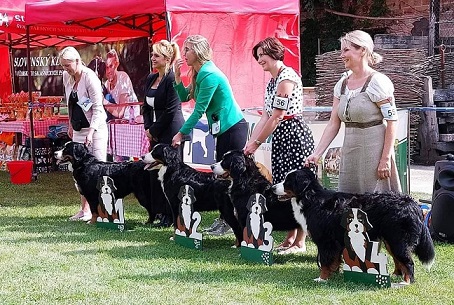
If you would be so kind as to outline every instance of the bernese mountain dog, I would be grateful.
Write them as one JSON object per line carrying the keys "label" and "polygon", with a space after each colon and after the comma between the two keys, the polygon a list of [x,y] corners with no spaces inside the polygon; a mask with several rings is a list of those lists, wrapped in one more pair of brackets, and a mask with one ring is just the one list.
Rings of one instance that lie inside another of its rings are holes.
{"label": "bernese mountain dog", "polygon": [[242,227],[245,228],[249,210],[247,209],[249,198],[256,193],[263,195],[266,201],[267,211],[263,213],[264,221],[272,224],[273,230],[282,231],[287,231],[300,227],[294,216],[294,212],[289,200],[287,206],[280,203],[277,195],[272,192],[272,184],[260,171],[256,163],[252,158],[245,155],[242,150],[233,150],[224,154],[221,161],[211,165],[212,172],[219,176],[231,179],[232,181],[229,192],[230,197],[237,212],[238,219]]}
{"label": "bernese mountain dog", "polygon": [[239,246],[242,240],[242,231],[235,215],[233,206],[227,193],[231,181],[216,178],[214,174],[210,172],[199,171],[186,164],[179,158],[177,149],[167,144],[160,143],[153,147],[152,151],[144,156],[143,160],[152,168],[159,168],[158,178],[161,182],[162,189],[172,209],[174,225],[177,224],[177,219],[179,212],[180,200],[178,196],[182,186],[187,185],[191,186],[194,191],[195,202],[192,204],[195,212],[219,210],[223,218],[231,227],[237,239],[236,246]]}
{"label": "bernese mountain dog", "polygon": [[429,270],[435,259],[434,245],[428,229],[423,220],[422,211],[415,200],[408,195],[399,193],[377,193],[355,194],[334,191],[325,189],[319,182],[314,173],[308,168],[303,169],[289,172],[284,181],[273,186],[273,192],[278,195],[292,198],[293,203],[299,206],[298,211],[304,219],[311,237],[318,249],[319,262],[321,267],[320,277],[315,281],[326,281],[334,271],[338,271],[341,262],[342,252],[346,246],[344,236],[345,230],[342,226],[342,219],[344,214],[353,208],[360,209],[367,214],[371,227],[367,232],[371,241],[383,241],[389,254],[393,257],[395,267],[394,274],[403,276],[403,284],[411,284],[414,280],[414,263],[410,253],[414,253]]}
{"label": "bernese mountain dog", "polygon": [[113,194],[116,199],[123,198],[132,193],[134,194],[138,201],[147,211],[149,216],[147,223],[152,223],[156,215],[152,208],[152,203],[151,192],[149,191],[150,181],[154,176],[148,171],[144,169],[146,165],[143,161],[128,161],[119,163],[115,162],[106,162],[98,161],[88,150],[84,144],[70,141],[66,143],[64,147],[53,154],[58,163],[70,162],[72,170],[73,177],[76,183],[76,187],[81,195],[85,196],[90,206],[92,217],[91,223],[95,223],[98,215],[98,207],[100,199],[100,192],[98,184],[99,179],[104,176],[108,176],[112,179],[116,189]]}

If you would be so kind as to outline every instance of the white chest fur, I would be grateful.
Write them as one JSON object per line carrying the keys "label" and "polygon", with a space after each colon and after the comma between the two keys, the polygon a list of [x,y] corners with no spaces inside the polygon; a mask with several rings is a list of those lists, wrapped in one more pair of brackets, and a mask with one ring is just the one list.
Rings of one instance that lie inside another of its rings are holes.
{"label": "white chest fur", "polygon": [[291,201],[291,203],[295,219],[301,226],[303,230],[303,231],[307,232],[307,224],[306,219],[301,211],[301,207],[300,206],[297,202],[296,198],[292,198]]}

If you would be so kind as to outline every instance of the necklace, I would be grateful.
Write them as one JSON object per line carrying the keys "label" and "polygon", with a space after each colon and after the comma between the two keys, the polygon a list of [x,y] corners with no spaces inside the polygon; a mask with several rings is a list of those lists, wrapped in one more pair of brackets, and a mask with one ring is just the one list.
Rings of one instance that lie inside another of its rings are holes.
{"label": "necklace", "polygon": [[117,79],[117,75],[115,74],[111,81],[109,81],[109,91],[112,91],[116,86]]}
{"label": "necklace", "polygon": [[162,80],[163,78],[164,77],[159,75],[156,79],[151,85],[150,88],[154,89],[158,89],[157,88]]}
{"label": "necklace", "polygon": [[280,74],[285,68],[285,66],[281,66],[279,69],[277,74],[275,78],[271,78],[271,79],[268,85],[266,90],[272,95],[276,87],[276,83]]}
{"label": "necklace", "polygon": [[285,66],[281,66],[279,69],[277,74],[275,78],[272,78],[276,81],[277,80],[280,74],[285,68]]}

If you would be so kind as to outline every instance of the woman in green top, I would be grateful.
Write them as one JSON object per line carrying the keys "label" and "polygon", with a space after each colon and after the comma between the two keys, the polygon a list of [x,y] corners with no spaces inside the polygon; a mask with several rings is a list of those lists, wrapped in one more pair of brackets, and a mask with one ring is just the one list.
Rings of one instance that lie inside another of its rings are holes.
{"label": "woman in green top", "polygon": [[[180,145],[185,135],[189,134],[202,116],[206,112],[210,132],[216,139],[216,161],[218,162],[227,151],[237,149],[243,149],[247,139],[248,129],[248,125],[239,106],[235,100],[232,89],[226,76],[211,60],[212,51],[206,38],[200,35],[192,35],[187,37],[184,42],[183,55],[183,59],[178,59],[175,64],[175,82],[174,86],[178,94],[181,101],[184,102],[194,99],[195,105],[193,112],[179,131],[172,139],[172,145],[176,146]],[[185,87],[181,80],[181,71],[180,69],[184,62],[190,67],[191,82],[189,86]]]}

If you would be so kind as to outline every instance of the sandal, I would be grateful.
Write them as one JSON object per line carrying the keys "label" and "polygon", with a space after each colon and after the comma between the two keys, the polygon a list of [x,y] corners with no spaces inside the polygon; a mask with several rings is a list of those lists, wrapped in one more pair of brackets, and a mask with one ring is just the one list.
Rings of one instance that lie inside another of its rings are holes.
{"label": "sandal", "polygon": [[284,255],[295,254],[302,253],[306,252],[306,247],[304,247],[292,246],[287,249],[282,251],[279,251],[278,254],[280,255]]}

